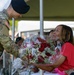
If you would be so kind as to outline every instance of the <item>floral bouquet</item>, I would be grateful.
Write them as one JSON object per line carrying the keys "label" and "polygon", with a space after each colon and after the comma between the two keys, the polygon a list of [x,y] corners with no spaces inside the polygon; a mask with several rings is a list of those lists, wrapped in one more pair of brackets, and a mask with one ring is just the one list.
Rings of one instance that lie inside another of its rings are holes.
{"label": "floral bouquet", "polygon": [[50,56],[55,54],[54,47],[54,46],[51,41],[48,43],[47,44],[46,40],[42,39],[42,38],[37,36],[36,38],[35,36],[31,38],[30,37],[29,42],[24,42],[24,50],[25,50],[23,58],[25,58],[28,62],[29,63],[33,62],[34,63],[49,63],[50,62],[49,58]]}
{"label": "floral bouquet", "polygon": [[[25,40],[24,41],[19,52],[20,52],[20,58],[25,61],[23,62],[26,63],[26,67],[25,64],[23,67],[28,69],[28,70],[32,69],[34,72],[38,72],[39,71],[37,67],[36,67],[28,64],[33,63],[46,63],[44,64],[49,63],[50,63],[50,57],[55,54],[54,47],[54,46],[51,40],[48,40],[48,42],[44,39],[40,38],[42,37],[37,36],[33,36],[33,37],[28,38]],[[36,70],[35,71],[35,69],[36,69]]]}
{"label": "floral bouquet", "polygon": [[39,37],[37,37],[37,41],[39,42],[35,42],[35,45],[34,46],[36,47],[32,48],[33,61],[32,59],[31,62],[38,63],[49,63],[50,62],[49,58],[50,56],[55,54],[54,50],[51,49],[54,49],[53,43],[52,45],[46,42],[47,41]]}

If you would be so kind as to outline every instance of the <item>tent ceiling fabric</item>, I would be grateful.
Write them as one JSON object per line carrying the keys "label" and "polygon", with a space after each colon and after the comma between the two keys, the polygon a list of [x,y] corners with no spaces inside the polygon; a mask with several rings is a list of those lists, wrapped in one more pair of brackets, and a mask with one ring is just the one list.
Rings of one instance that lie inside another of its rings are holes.
{"label": "tent ceiling fabric", "polygon": [[[43,13],[44,17],[43,15],[45,21],[46,20],[64,20],[62,21],[66,20],[68,21],[69,20],[74,21],[74,0],[43,0]],[[39,20],[40,16],[39,18],[40,14],[40,0],[31,0],[27,2],[30,6],[30,8],[29,12],[23,15],[22,19],[27,20]]]}

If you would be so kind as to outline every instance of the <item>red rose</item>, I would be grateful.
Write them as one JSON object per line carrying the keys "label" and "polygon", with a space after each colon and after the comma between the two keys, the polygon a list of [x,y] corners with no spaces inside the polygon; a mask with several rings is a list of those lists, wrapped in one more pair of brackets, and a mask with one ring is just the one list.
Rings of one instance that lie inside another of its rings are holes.
{"label": "red rose", "polygon": [[38,61],[39,63],[43,63],[44,62],[44,58],[42,56],[38,56]]}
{"label": "red rose", "polygon": [[39,37],[37,38],[40,42],[45,43],[46,43],[46,40],[43,39]]}
{"label": "red rose", "polygon": [[40,52],[43,52],[46,47],[50,47],[51,46],[47,43],[41,43],[41,45],[39,49]]}
{"label": "red rose", "polygon": [[33,59],[34,56],[31,54],[26,56],[28,57],[26,58],[30,59]]}
{"label": "red rose", "polygon": [[51,54],[47,52],[46,53],[47,56],[51,56]]}
{"label": "red rose", "polygon": [[43,52],[45,47],[44,48],[44,43],[41,43],[41,45],[39,49],[40,52]]}

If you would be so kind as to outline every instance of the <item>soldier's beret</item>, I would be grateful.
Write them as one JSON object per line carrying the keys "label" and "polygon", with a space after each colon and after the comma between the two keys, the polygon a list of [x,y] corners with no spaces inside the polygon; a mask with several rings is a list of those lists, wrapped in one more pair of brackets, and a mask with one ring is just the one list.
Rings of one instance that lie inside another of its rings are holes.
{"label": "soldier's beret", "polygon": [[27,3],[23,0],[12,0],[11,3],[11,4],[13,8],[17,13],[24,14],[28,12],[30,8],[29,4],[28,6]]}

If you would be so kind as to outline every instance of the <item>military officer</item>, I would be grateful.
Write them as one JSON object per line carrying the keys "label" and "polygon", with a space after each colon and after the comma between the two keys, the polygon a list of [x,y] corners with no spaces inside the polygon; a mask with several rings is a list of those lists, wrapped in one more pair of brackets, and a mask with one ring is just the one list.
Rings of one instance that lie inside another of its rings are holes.
{"label": "military officer", "polygon": [[[26,4],[27,3],[23,0],[3,0],[5,1],[3,2],[5,3],[2,3],[3,4],[6,4],[2,6],[4,7],[2,9],[0,4],[0,54],[1,57],[3,52],[5,49],[7,53],[11,53],[12,54],[16,57],[20,56],[19,55],[19,52],[18,47],[15,43],[14,40],[13,42],[9,36],[9,18],[13,18],[11,17],[16,18],[23,16],[21,15],[24,14],[28,12],[30,8],[30,6]],[[4,1],[0,0],[1,2],[0,3],[2,2]],[[0,59],[0,61],[1,61],[1,60]]]}
{"label": "military officer", "polygon": [[[18,48],[14,42],[10,39],[9,34],[9,23],[8,18],[13,18],[11,17],[17,18],[23,16],[21,15],[27,13],[30,8],[29,5],[28,6],[24,0],[11,0],[11,2],[7,9],[2,9],[4,10],[0,12],[0,43],[2,46],[2,48],[3,48],[9,53],[13,54],[14,56],[18,56]],[[4,50],[2,49],[1,48],[0,52],[1,52]]]}

